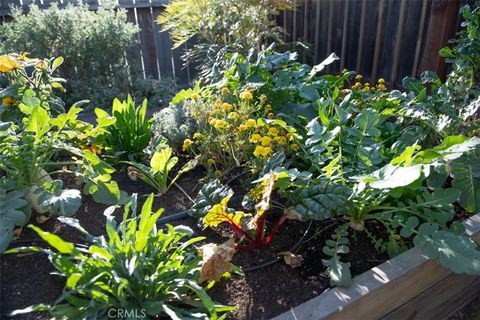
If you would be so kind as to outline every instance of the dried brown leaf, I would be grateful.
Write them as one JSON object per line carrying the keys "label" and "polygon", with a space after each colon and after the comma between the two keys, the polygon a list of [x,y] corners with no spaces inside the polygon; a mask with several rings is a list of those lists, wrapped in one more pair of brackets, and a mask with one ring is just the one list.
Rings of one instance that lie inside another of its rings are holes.
{"label": "dried brown leaf", "polygon": [[284,257],[283,258],[285,263],[291,267],[293,269],[294,269],[301,266],[303,261],[303,260],[302,256],[294,254],[294,253],[287,251],[284,252],[280,252],[276,255]]}
{"label": "dried brown leaf", "polygon": [[210,281],[215,280],[219,280],[225,272],[230,272],[232,268],[232,264],[230,262],[233,256],[236,252],[236,249],[234,248],[235,242],[232,238],[226,242],[220,245],[212,243],[204,245],[198,249],[199,252],[202,256],[202,266],[200,272],[200,283],[206,280]]}

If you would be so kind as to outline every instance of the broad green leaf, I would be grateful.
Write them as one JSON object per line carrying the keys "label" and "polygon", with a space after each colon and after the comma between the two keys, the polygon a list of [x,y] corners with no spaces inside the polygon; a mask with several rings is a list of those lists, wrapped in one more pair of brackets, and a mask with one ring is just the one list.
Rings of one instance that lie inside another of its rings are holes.
{"label": "broad green leaf", "polygon": [[470,213],[475,213],[480,211],[480,167],[479,165],[480,157],[464,156],[455,160],[451,164],[451,176],[453,177],[452,186],[459,189],[462,192],[459,200],[461,206]]}
{"label": "broad green leaf", "polygon": [[309,75],[310,77],[314,77],[317,73],[321,72],[324,68],[337,60],[339,60],[339,58],[335,53],[331,53],[326,59],[319,64],[314,66],[310,72]]}
{"label": "broad green leaf", "polygon": [[342,185],[332,183],[320,182],[306,188],[300,188],[293,191],[289,198],[290,207],[287,210],[296,212],[302,216],[302,220],[307,220],[311,219],[316,220],[321,220],[348,213],[350,204],[348,198],[350,196],[350,192],[348,188]]}
{"label": "broad green leaf", "polygon": [[33,229],[37,234],[51,246],[56,249],[59,253],[66,254],[74,254],[76,249],[73,243],[67,242],[61,239],[59,236],[49,232],[45,232],[43,231],[39,228],[33,225],[29,225],[29,227]]}
{"label": "broad green leaf", "polygon": [[456,273],[464,273],[472,275],[480,275],[480,252],[477,248],[476,243],[466,236],[457,234],[444,230],[439,230],[438,226],[425,223],[419,227],[418,234],[414,239],[415,246],[424,248],[429,257],[434,258],[438,257],[442,265]]}
{"label": "broad green leaf", "polygon": [[13,238],[13,233],[15,226],[22,226],[26,223],[28,218],[22,209],[28,205],[28,202],[24,199],[25,193],[18,191],[12,191],[8,192],[4,183],[0,179],[0,253],[2,253],[8,246]]}
{"label": "broad green leaf", "polygon": [[40,194],[38,198],[39,205],[43,208],[48,212],[52,214],[66,216],[73,216],[78,210],[81,204],[82,197],[80,191],[75,189],[62,189],[63,184],[60,180],[56,180],[51,183],[54,185],[53,190],[40,189]]}
{"label": "broad green leaf", "polygon": [[371,175],[362,177],[364,181],[368,182],[370,186],[375,189],[391,189],[399,187],[403,187],[409,185],[419,179],[424,171],[423,165],[417,165],[406,167],[401,167],[388,164],[380,169],[372,173]]}
{"label": "broad green leaf", "polygon": [[50,118],[46,110],[39,106],[35,106],[32,111],[32,113],[29,117],[27,123],[26,130],[35,133],[36,138],[37,142],[40,138],[42,136],[49,131],[50,127],[49,122]]}
{"label": "broad green leaf", "polygon": [[195,203],[192,208],[193,214],[196,218],[202,218],[211,210],[213,206],[222,202],[222,200],[233,195],[233,191],[230,187],[220,184],[217,180],[212,180],[206,184],[202,187],[195,200]]}

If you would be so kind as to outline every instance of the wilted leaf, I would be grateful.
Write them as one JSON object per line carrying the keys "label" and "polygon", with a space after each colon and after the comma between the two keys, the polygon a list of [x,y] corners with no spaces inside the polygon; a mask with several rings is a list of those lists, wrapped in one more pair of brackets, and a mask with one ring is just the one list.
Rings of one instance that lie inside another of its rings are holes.
{"label": "wilted leaf", "polygon": [[200,283],[206,280],[211,281],[215,281],[220,279],[224,273],[232,271],[232,265],[230,261],[236,252],[235,247],[234,249],[235,242],[232,238],[226,242],[220,245],[215,244],[211,243],[204,245],[198,249],[199,252],[202,256],[202,264],[200,272]]}
{"label": "wilted leaf", "polygon": [[293,269],[300,267],[302,265],[303,259],[301,255],[297,255],[291,252],[287,251],[283,252],[280,252],[276,255],[283,257],[285,263],[291,267]]}

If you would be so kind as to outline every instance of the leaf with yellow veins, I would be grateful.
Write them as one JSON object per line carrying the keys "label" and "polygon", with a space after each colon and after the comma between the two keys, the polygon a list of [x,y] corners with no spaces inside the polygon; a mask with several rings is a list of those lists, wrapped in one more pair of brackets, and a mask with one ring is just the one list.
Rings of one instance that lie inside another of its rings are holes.
{"label": "leaf with yellow veins", "polygon": [[[203,219],[203,222],[205,226],[215,227],[224,222],[228,223],[232,225],[239,226],[241,225],[241,220],[245,217],[245,213],[238,211],[227,212],[229,209],[225,206],[221,204],[215,204],[212,208]],[[221,201],[223,203],[225,199]]]}

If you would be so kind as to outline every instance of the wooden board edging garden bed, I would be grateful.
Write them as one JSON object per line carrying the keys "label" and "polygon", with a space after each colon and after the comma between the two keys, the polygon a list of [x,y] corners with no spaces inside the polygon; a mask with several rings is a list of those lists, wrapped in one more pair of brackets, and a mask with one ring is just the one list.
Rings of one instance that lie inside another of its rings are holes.
{"label": "wooden board edging garden bed", "polygon": [[[273,320],[298,320],[341,319],[422,319],[439,317],[444,318],[456,310],[465,296],[480,291],[480,277],[453,273],[449,270],[442,267],[437,259],[429,259],[420,248],[412,248],[406,252],[377,266],[354,278],[350,288],[337,288],[329,289],[320,295],[274,318]],[[473,237],[476,241],[480,241],[480,213],[463,222],[466,229],[467,234]]]}

